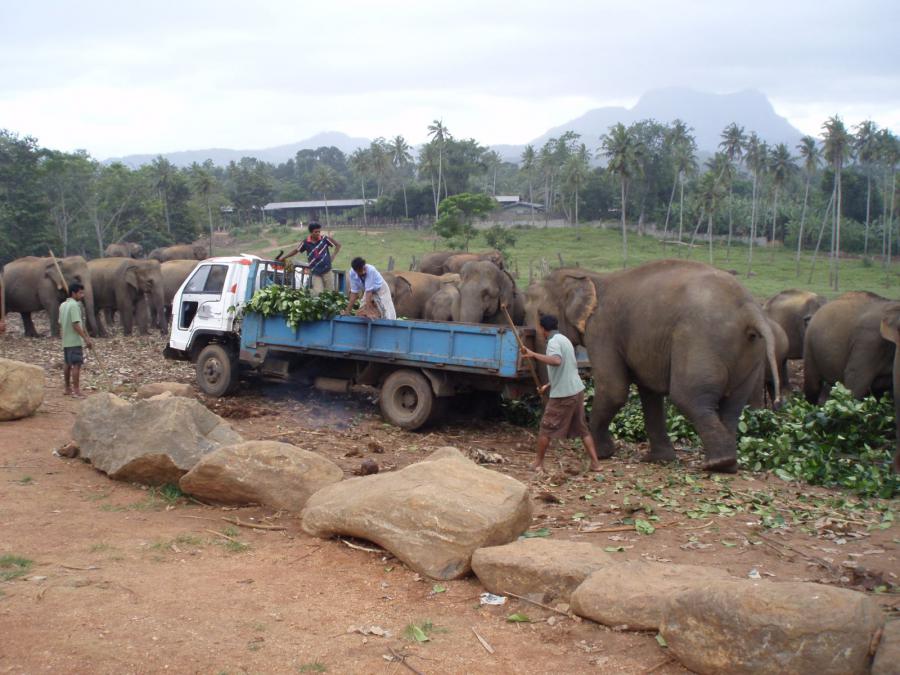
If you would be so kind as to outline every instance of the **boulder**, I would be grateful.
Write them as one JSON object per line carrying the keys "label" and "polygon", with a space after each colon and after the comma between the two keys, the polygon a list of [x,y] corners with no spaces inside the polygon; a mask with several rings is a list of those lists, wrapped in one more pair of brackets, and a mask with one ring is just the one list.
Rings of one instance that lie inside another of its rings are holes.
{"label": "boulder", "polygon": [[634,630],[658,630],[666,603],[673,596],[699,585],[704,585],[711,580],[726,580],[732,578],[722,569],[701,566],[663,563],[639,560],[619,563],[601,568],[591,574],[572,594],[571,605],[575,614],[609,626],[625,625]]}
{"label": "boulder", "polygon": [[317,454],[286,443],[271,441],[249,441],[242,443],[221,447],[203,456],[195,466],[181,478],[179,485],[183,492],[222,504],[259,504],[299,513],[311,495],[323,487],[341,481],[344,472],[333,462]]}
{"label": "boulder", "polygon": [[710,580],[703,586],[690,589],[674,596],[666,605],[660,631],[668,644],[669,650],[687,668],[702,674],[723,673],[845,675],[867,672],[883,617],[879,607],[863,593],[807,582],[725,581]]}
{"label": "boulder", "polygon": [[539,538],[528,538],[505,545],[477,549],[472,558],[472,569],[485,588],[494,594],[514,593],[539,602],[549,602],[557,600],[568,602],[572,592],[593,572],[615,563],[614,559],[600,547],[589,543]]}
{"label": "boulder", "polygon": [[871,675],[898,675],[900,671],[900,620],[894,620],[885,625],[871,671]]}
{"label": "boulder", "polygon": [[45,372],[43,368],[33,365],[0,357],[0,421],[5,421],[23,418],[34,414],[43,402],[45,381]]}
{"label": "boulder", "polygon": [[138,399],[146,399],[168,392],[175,396],[190,398],[194,398],[194,394],[192,386],[188,384],[173,382],[155,382],[143,385],[137,390],[136,395]]}
{"label": "boulder", "polygon": [[153,485],[174,484],[205,455],[223,446],[243,442],[242,438],[223,420],[194,399],[170,396],[138,401],[133,405],[113,394],[101,393],[90,397],[84,402],[73,428],[73,440],[80,449],[80,456],[114,479]]}
{"label": "boulder", "polygon": [[513,478],[481,467],[467,459],[456,448],[441,448],[424,461],[406,467],[399,471],[349,479],[323,488],[309,499],[302,513],[303,529],[309,534],[322,537],[339,534],[367,539],[387,549],[411,568],[434,579],[454,579],[469,573],[472,554],[478,548],[512,542],[531,523],[531,505],[527,487]]}

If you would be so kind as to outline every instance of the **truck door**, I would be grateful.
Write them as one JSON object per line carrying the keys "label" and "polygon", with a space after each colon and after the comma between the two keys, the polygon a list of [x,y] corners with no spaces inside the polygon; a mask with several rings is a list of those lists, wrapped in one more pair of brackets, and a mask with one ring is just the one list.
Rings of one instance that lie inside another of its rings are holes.
{"label": "truck door", "polygon": [[177,330],[191,332],[202,329],[223,330],[228,322],[227,310],[226,299],[232,299],[233,294],[224,292],[230,265],[213,263],[199,265],[187,282],[181,295],[181,300],[177,313],[173,312],[173,323],[177,322]]}

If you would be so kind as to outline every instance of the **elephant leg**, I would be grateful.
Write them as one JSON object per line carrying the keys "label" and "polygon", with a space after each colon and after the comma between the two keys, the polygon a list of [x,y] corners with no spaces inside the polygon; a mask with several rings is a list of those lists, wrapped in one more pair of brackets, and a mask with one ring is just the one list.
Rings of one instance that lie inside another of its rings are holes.
{"label": "elephant leg", "polygon": [[97,332],[98,337],[103,338],[109,338],[109,331],[107,330],[107,326],[105,322],[101,320],[101,310],[95,310],[95,321]]}
{"label": "elephant leg", "polygon": [[607,359],[597,358],[592,354],[590,358],[593,365],[593,375],[595,390],[589,426],[596,445],[598,457],[604,459],[612,457],[615,452],[615,444],[608,425],[627,400],[630,381],[621,360],[612,355]]}
{"label": "elephant leg", "polygon": [[882,366],[877,349],[854,348],[850,354],[843,375],[843,383],[850,391],[855,398],[861,399],[873,392],[873,385],[881,372],[885,370]]}
{"label": "elephant leg", "polygon": [[39,337],[34,325],[32,317],[30,312],[22,312],[20,313],[25,331],[26,337]]}
{"label": "elephant leg", "polygon": [[104,308],[103,311],[105,321],[108,328],[111,331],[114,325],[114,311],[109,308]]}
{"label": "elephant leg", "polygon": [[811,404],[816,405],[820,404],[820,400],[822,393],[822,381],[820,373],[814,357],[809,352],[809,348],[804,356],[804,382],[803,389],[806,400]]}
{"label": "elephant leg", "polygon": [[132,335],[133,325],[133,303],[128,297],[124,301],[119,303],[117,309],[120,316],[123,331],[123,335],[128,336]]}
{"label": "elephant leg", "polygon": [[650,444],[650,451],[640,459],[646,462],[669,462],[675,460],[675,452],[668,434],[666,426],[665,403],[664,396],[638,385],[638,390],[642,405],[646,429]]}
{"label": "elephant leg", "polygon": [[134,303],[134,320],[137,326],[139,335],[149,335],[149,307],[146,299],[142,296]]}
{"label": "elephant leg", "polygon": [[50,324],[50,333],[52,337],[60,337],[59,314],[59,304],[51,301],[50,306],[46,308]]}
{"label": "elephant leg", "polygon": [[758,388],[760,379],[764,377],[765,366],[761,366],[755,372],[751,373],[743,383],[732,389],[730,395],[722,399],[719,403],[719,417],[729,433],[736,437],[738,424],[742,413]]}

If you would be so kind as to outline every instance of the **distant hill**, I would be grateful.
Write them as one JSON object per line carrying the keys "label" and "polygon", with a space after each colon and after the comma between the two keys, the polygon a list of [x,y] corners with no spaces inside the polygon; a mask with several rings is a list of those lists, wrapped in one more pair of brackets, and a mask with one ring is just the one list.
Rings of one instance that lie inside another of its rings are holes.
{"label": "distant hill", "polygon": [[335,146],[347,155],[361,147],[369,147],[371,140],[364,138],[354,138],[340,132],[329,131],[320,133],[299,142],[262,149],[239,150],[223,148],[217,148],[149,154],[138,154],[106,159],[103,163],[121,162],[132,169],[151,162],[160,154],[177,167],[186,167],[195,162],[201,164],[209,158],[215,165],[224,166],[231,161],[238,161],[244,157],[254,157],[260,160],[278,164],[293,158],[299,150]]}
{"label": "distant hill", "polygon": [[[664,88],[645,93],[633,108],[607,107],[591,110],[580,117],[553,128],[530,142],[537,150],[549,139],[571,130],[579,133],[590,150],[595,151],[600,144],[600,137],[608,131],[609,127],[619,122],[627,125],[643,119],[653,119],[665,124],[680,118],[693,128],[699,151],[704,154],[716,152],[723,128],[734,122],[744,127],[746,133],[754,131],[769,144],[784,142],[792,149],[803,135],[783,117],[777,114],[765,95],[757,91],[747,90],[731,94],[716,94],[700,92],[685,88]],[[500,145],[492,147],[506,160],[518,162],[525,146]]]}

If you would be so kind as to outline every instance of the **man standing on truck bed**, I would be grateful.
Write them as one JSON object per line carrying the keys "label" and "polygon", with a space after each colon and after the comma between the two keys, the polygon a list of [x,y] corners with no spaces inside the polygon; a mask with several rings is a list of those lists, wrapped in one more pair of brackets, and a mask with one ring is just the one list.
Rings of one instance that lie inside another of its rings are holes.
{"label": "man standing on truck bed", "polygon": [[537,446],[537,456],[530,468],[542,472],[545,453],[551,440],[580,437],[590,458],[592,471],[600,471],[602,467],[597,456],[594,442],[586,421],[584,407],[584,385],[579,376],[574,348],[570,340],[558,331],[558,319],[552,315],[543,315],[539,321],[539,330],[546,341],[546,354],[539,354],[522,346],[522,357],[532,358],[546,364],[549,382],[539,389],[541,395],[549,388],[549,398],[540,425]]}
{"label": "man standing on truck bed", "polygon": [[[332,263],[341,249],[341,244],[331,237],[321,235],[321,225],[314,221],[309,223],[308,227],[310,234],[303,242],[286,254],[275,259],[284,260],[293,256],[302,251],[307,254],[311,279],[311,291],[313,295],[318,295],[324,290],[334,290],[334,281],[332,273]],[[333,255],[329,249],[333,247],[335,249]]]}
{"label": "man standing on truck bed", "polygon": [[350,284],[350,291],[347,308],[341,313],[346,315],[351,313],[357,299],[362,292],[362,299],[358,315],[363,317],[393,319],[397,318],[390,290],[382,276],[374,266],[369,264],[361,257],[357,257],[352,260],[349,274]]}

